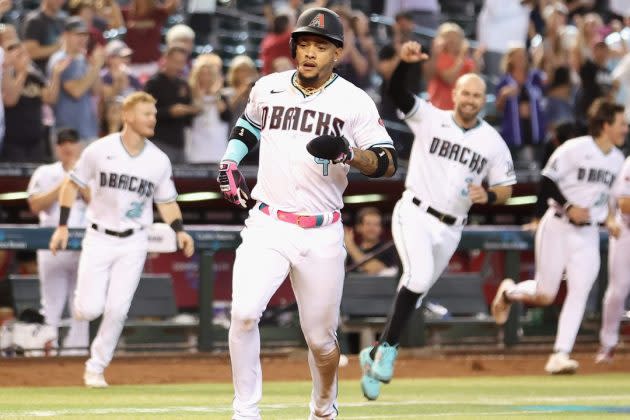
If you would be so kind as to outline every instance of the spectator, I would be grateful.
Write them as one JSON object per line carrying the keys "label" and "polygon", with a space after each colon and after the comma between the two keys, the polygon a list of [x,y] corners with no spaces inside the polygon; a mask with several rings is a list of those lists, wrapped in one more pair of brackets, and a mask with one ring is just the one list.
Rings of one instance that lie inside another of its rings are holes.
{"label": "spectator", "polygon": [[553,75],[556,68],[563,66],[570,67],[569,46],[564,38],[566,26],[566,21],[568,12],[566,6],[559,2],[555,2],[546,6],[543,10],[543,16],[545,23],[545,33],[544,40],[538,45],[534,47],[533,57],[534,67],[541,69],[546,75]]}
{"label": "spectator", "polygon": [[114,97],[104,103],[104,117],[102,120],[103,125],[101,131],[105,135],[120,132],[122,129],[123,124],[122,117],[122,104],[124,97]]}
{"label": "spectator", "polygon": [[106,60],[106,67],[102,70],[101,75],[103,86],[103,98],[105,102],[113,100],[117,97],[124,97],[138,90],[142,90],[142,86],[140,82],[131,72],[129,68],[130,59],[133,52],[123,41],[117,40],[112,40],[105,46]]}
{"label": "spectator", "polygon": [[274,16],[271,31],[266,34],[261,43],[260,48],[260,59],[262,62],[262,75],[273,73],[274,60],[283,57],[291,58],[291,54],[289,46],[289,42],[294,25],[294,17],[287,13]]}
{"label": "spectator", "polygon": [[400,12],[404,12],[413,18],[414,23],[424,28],[435,30],[438,26],[440,22],[440,5],[438,0],[386,0],[384,15],[391,17],[397,16]]}
{"label": "spectator", "polygon": [[[383,230],[382,216],[379,210],[374,207],[365,207],[357,213],[354,230],[351,228],[344,228],[344,240],[346,249],[348,253],[347,266],[359,263],[365,261],[368,256],[383,246],[382,236]],[[398,265],[395,250],[393,246],[382,253],[371,258],[366,262],[355,269],[354,272],[360,272],[372,275],[395,275],[398,270]],[[359,236],[360,240],[356,242],[355,232]]]}
{"label": "spectator", "polygon": [[468,41],[465,39],[463,29],[457,24],[448,22],[440,25],[434,44],[434,51],[432,56],[435,57],[435,72],[429,82],[428,87],[428,93],[432,104],[438,108],[444,110],[449,110],[453,109],[452,91],[456,80],[462,75],[467,73],[476,72],[478,68],[476,61],[481,59],[482,50],[475,50],[475,59],[468,56],[469,46]]}
{"label": "spectator", "polygon": [[335,72],[358,87],[364,89],[370,85],[369,74],[369,63],[356,37],[351,24],[352,15],[348,8],[340,7],[333,7],[333,9],[339,16],[344,29],[344,47],[342,53],[335,66]]}
{"label": "spectator", "polygon": [[555,69],[554,75],[552,75],[552,81],[547,90],[547,94],[542,101],[542,106],[544,118],[549,132],[556,126],[564,122],[571,122],[575,121],[574,102],[571,82],[570,77],[570,71],[568,67],[561,66]]}
{"label": "spectator", "polygon": [[364,54],[368,62],[369,74],[371,74],[376,70],[378,63],[378,56],[375,41],[370,31],[369,20],[367,16],[360,10],[354,10],[352,13],[351,25],[358,43],[360,49]]}
{"label": "spectator", "polygon": [[493,82],[500,77],[501,73],[500,63],[503,56],[514,43],[522,43],[526,42],[531,6],[520,0],[485,0],[478,18],[477,24],[478,42],[486,48],[484,59],[484,73],[490,76]]}
{"label": "spectator", "polygon": [[181,47],[175,46],[168,49],[165,56],[163,69],[148,80],[145,86],[145,91],[153,96],[157,101],[157,123],[153,143],[169,156],[172,163],[181,163],[185,161],[184,148],[185,139],[184,134],[185,128],[191,124],[192,117],[200,112],[200,108],[192,103],[192,97],[189,85],[180,75],[186,66],[188,57],[188,51]]}
{"label": "spectator", "polygon": [[613,80],[618,84],[621,89],[625,94],[624,100],[625,114],[626,123],[630,124],[630,52],[624,56],[614,69],[612,73]]}
{"label": "spectator", "polygon": [[60,38],[64,30],[64,25],[66,14],[61,9],[66,0],[42,0],[41,4],[39,8],[28,13],[26,16],[22,29],[24,43],[29,55],[43,73],[46,73],[46,66],[50,57],[61,48],[61,42]]}
{"label": "spectator", "polygon": [[[61,186],[70,172],[74,167],[81,153],[81,146],[78,133],[72,129],[60,129],[57,135],[55,151],[58,162],[38,167],[33,174],[28,187],[28,201],[31,211],[38,215],[40,227],[56,227],[60,219],[59,193]],[[64,251],[55,256],[48,250],[37,250],[37,261],[41,295],[42,308],[46,324],[56,327],[60,324],[65,304],[73,314],[74,300],[80,251]],[[89,322],[72,318],[70,322],[70,327],[63,343],[62,355],[86,355],[89,342]],[[74,228],[86,228],[86,202],[89,202],[90,192],[88,188],[82,188],[77,200],[71,208],[68,226]]]}
{"label": "spectator", "polygon": [[594,100],[600,97],[607,97],[612,99],[614,94],[613,83],[613,79],[610,71],[607,66],[609,58],[609,47],[603,40],[596,43],[593,49],[593,55],[592,59],[587,59],[580,69],[581,88],[580,88],[576,102],[576,115],[582,120],[586,119],[587,111]]}
{"label": "spectator", "polygon": [[169,15],[178,8],[181,0],[167,0],[163,2],[151,0],[131,0],[127,7],[121,8],[126,28],[125,41],[133,51],[130,68],[135,76],[143,83],[159,71],[158,61],[161,56],[160,47],[163,27]]}
{"label": "spectator", "polygon": [[106,41],[103,35],[103,29],[96,24],[95,25],[96,13],[96,9],[93,0],[71,0],[69,3],[69,11],[72,16],[78,16],[83,19],[83,20],[89,29],[89,37],[87,53],[90,54],[93,49],[96,45],[105,46]]}
{"label": "spectator", "polygon": [[600,16],[595,13],[587,13],[584,17],[576,16],[576,22],[578,29],[578,33],[575,42],[570,51],[571,67],[577,73],[586,60],[593,58],[593,46],[598,42],[603,40],[602,32],[604,28],[603,22]]}
{"label": "spectator", "polygon": [[205,54],[199,56],[194,62],[189,81],[194,104],[200,108],[201,112],[193,117],[186,148],[187,161],[194,163],[218,163],[226,149],[229,131],[228,125],[231,120],[231,115],[227,100],[221,93],[224,83],[222,68],[223,64],[221,58],[215,54]]}
{"label": "spectator", "polygon": [[6,129],[4,147],[1,160],[8,161],[22,161],[41,162],[48,161],[51,155],[43,121],[42,108],[43,104],[54,104],[57,100],[59,95],[61,75],[71,62],[70,58],[59,60],[52,70],[49,81],[33,64],[24,45],[19,40],[14,30],[6,30],[9,25],[5,25],[0,32],[1,45],[6,54],[6,58],[3,79],[2,95],[6,116]]}
{"label": "spectator", "polygon": [[524,45],[520,44],[511,47],[503,57],[502,68],[504,74],[497,87],[497,95],[496,106],[498,111],[502,113],[501,135],[510,147],[527,148],[541,144],[545,139],[546,127],[542,110],[542,104],[545,76],[541,71],[530,68],[528,55]]}
{"label": "spectator", "polygon": [[48,65],[48,74],[51,78],[53,71],[59,61],[65,60],[69,57],[72,61],[61,75],[61,87],[59,97],[54,107],[55,119],[55,126],[72,128],[78,131],[82,140],[92,141],[98,138],[99,132],[99,121],[97,117],[95,97],[100,97],[101,90],[100,73],[105,61],[105,53],[102,47],[96,46],[89,59],[85,53],[89,37],[89,30],[85,22],[79,17],[75,16],[67,19],[63,39],[63,48],[51,56]]}
{"label": "spectator", "polygon": [[[170,28],[165,35],[166,49],[177,46],[187,51],[188,55],[188,59],[186,65],[179,76],[184,78],[188,78],[191,67],[191,58],[194,51],[195,43],[195,32],[188,26],[184,24],[177,24]],[[165,57],[162,57],[160,61],[160,68],[164,65],[163,61]]]}
{"label": "spectator", "polygon": [[249,93],[253,85],[259,77],[255,64],[252,59],[245,55],[241,55],[233,58],[229,66],[227,76],[227,81],[231,91],[229,103],[232,119],[229,126],[233,127],[242,114],[248,101]]}

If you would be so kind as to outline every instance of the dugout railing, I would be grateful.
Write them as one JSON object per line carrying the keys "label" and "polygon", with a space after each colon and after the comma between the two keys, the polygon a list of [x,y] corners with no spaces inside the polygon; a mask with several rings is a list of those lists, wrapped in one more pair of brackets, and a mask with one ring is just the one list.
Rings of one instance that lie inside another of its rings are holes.
{"label": "dugout railing", "polygon": [[[214,343],[212,318],[213,314],[214,273],[213,266],[215,253],[220,250],[234,250],[240,242],[240,234],[241,226],[206,225],[204,226],[188,226],[187,229],[195,240],[197,251],[200,255],[198,302],[199,310],[199,321],[196,327],[197,335],[197,350],[202,351],[210,351],[215,348]],[[533,249],[533,235],[522,230],[520,226],[468,226],[464,228],[458,250],[479,250],[500,252],[504,253],[505,274],[507,277],[518,278],[520,271],[520,252]],[[47,248],[53,229],[39,227],[35,225],[0,225],[0,249],[34,250]],[[606,230],[600,230],[601,265],[598,283],[597,310],[601,311],[601,299],[606,287],[607,275],[607,259],[608,237]],[[519,342],[519,305],[514,305],[507,323],[503,329],[502,341],[507,346],[513,346]],[[70,229],[69,249],[80,249],[84,231],[80,229]]]}

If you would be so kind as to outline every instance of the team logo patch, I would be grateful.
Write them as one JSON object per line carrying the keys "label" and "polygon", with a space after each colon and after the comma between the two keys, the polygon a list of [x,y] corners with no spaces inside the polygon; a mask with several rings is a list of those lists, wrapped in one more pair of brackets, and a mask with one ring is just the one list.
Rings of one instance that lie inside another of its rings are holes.
{"label": "team logo patch", "polygon": [[308,26],[312,27],[323,28],[325,27],[324,16],[322,13],[320,13],[312,19]]}

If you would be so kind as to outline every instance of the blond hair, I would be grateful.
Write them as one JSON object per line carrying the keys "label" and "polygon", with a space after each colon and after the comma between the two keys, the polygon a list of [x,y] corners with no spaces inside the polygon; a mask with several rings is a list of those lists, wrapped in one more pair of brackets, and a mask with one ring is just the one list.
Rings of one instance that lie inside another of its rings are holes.
{"label": "blond hair", "polygon": [[445,22],[440,25],[437,29],[436,37],[446,35],[450,33],[454,33],[463,37],[465,36],[463,29],[457,24],[452,22]]}
{"label": "blond hair", "polygon": [[130,111],[136,105],[140,103],[145,103],[156,104],[156,99],[151,95],[145,92],[135,92],[125,97],[122,103],[123,112]]}
{"label": "blond hair", "polygon": [[515,54],[520,51],[524,51],[527,55],[527,50],[525,44],[519,42],[515,42],[508,46],[508,50],[502,57],[500,63],[500,68],[503,73],[509,73],[512,71],[513,67],[512,61]]}
{"label": "blond hair", "polygon": [[221,72],[223,65],[222,59],[216,54],[210,53],[200,55],[194,60],[191,71],[189,76],[188,83],[194,95],[197,90],[199,73],[202,68],[207,67],[216,68]]}
{"label": "blond hair", "polygon": [[230,63],[227,75],[227,81],[230,86],[234,86],[236,81],[235,78],[235,71],[242,67],[247,67],[256,72],[258,71],[254,62],[249,56],[245,55],[240,55],[235,57],[234,57]]}

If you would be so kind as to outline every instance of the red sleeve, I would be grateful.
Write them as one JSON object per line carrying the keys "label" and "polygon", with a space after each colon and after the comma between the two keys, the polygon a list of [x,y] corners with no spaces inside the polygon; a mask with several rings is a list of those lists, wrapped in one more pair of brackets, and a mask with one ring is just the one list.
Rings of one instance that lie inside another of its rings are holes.
{"label": "red sleeve", "polygon": [[437,56],[436,63],[436,70],[438,71],[442,71],[447,70],[453,66],[455,61],[454,57],[451,55],[447,53],[441,53]]}

